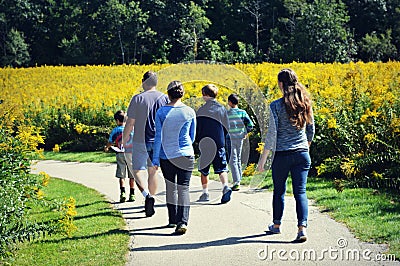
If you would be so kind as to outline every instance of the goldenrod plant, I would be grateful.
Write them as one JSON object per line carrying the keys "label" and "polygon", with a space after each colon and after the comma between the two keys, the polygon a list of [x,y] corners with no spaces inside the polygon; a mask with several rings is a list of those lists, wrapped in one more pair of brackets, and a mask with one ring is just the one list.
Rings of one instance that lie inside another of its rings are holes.
{"label": "goldenrod plant", "polygon": [[[13,106],[14,113],[8,121],[17,121],[22,114],[27,124],[36,127],[44,137],[44,143],[39,146],[49,150],[56,149],[63,151],[93,151],[103,146],[105,135],[113,125],[113,112],[117,109],[126,109],[132,96],[141,91],[141,76],[147,70],[157,71],[160,75],[159,90],[166,91],[167,82],[178,77],[186,78],[185,86],[186,92],[184,102],[196,109],[202,104],[200,90],[203,83],[215,83],[220,87],[219,102],[226,104],[225,97],[233,90],[243,97],[245,109],[254,115],[257,129],[250,137],[251,148],[249,163],[255,163],[258,157],[257,144],[262,142],[266,129],[266,115],[265,110],[270,102],[281,96],[277,84],[277,73],[283,68],[293,68],[306,87],[312,98],[316,127],[316,136],[311,148],[311,154],[314,167],[311,172],[322,177],[344,179],[346,184],[400,189],[400,102],[400,66],[400,62],[374,63],[300,63],[294,62],[289,64],[262,63],[258,64],[236,64],[228,66],[241,72],[258,87],[262,95],[255,94],[235,72],[208,71],[206,65],[182,64],[177,69],[170,65],[129,65],[58,67],[48,66],[16,69],[10,68],[0,69],[2,88],[0,95],[1,105]],[[205,75],[198,77],[199,70],[193,68],[204,68]],[[225,86],[224,82],[232,86]]]}

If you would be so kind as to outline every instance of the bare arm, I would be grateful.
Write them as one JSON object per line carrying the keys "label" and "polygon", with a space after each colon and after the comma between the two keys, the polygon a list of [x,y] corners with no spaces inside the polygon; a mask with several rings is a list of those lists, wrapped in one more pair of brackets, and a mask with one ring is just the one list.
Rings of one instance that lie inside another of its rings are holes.
{"label": "bare arm", "polygon": [[131,118],[128,117],[124,128],[122,139],[122,145],[125,146],[129,139],[131,133],[134,127],[135,123],[135,119]]}
{"label": "bare arm", "polygon": [[107,152],[109,151],[109,149],[112,145],[112,143],[108,142],[107,143],[104,148],[104,151]]}
{"label": "bare arm", "polygon": [[268,156],[270,152],[270,150],[268,149],[264,149],[257,166],[257,171],[262,172],[264,171],[264,167],[266,163]]}

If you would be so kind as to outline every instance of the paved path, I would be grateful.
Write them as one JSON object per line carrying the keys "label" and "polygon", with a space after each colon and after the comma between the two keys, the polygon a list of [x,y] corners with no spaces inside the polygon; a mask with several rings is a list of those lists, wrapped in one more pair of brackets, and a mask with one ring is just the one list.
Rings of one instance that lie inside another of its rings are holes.
{"label": "paved path", "polygon": [[300,244],[292,242],[296,234],[296,220],[293,197],[287,196],[281,235],[269,235],[264,231],[271,220],[272,212],[271,204],[272,196],[271,192],[263,191],[243,190],[233,193],[231,202],[224,205],[219,204],[220,196],[220,182],[213,182],[210,186],[211,198],[215,200],[205,204],[194,203],[201,194],[200,178],[193,177],[191,183],[191,196],[192,204],[187,234],[180,236],[172,236],[173,229],[163,227],[167,224],[167,212],[165,204],[165,192],[161,175],[160,186],[156,199],[156,214],[150,218],[145,218],[143,197],[137,192],[137,200],[133,203],[118,203],[119,197],[118,183],[114,176],[116,164],[80,163],[49,161],[41,161],[32,167],[34,174],[44,170],[51,176],[66,179],[95,189],[106,196],[117,210],[122,212],[131,236],[127,265],[214,265],[266,265],[270,263],[278,265],[400,265],[400,262],[379,262],[374,259],[386,250],[385,246],[359,242],[344,225],[336,222],[320,211],[310,201],[308,241]]}

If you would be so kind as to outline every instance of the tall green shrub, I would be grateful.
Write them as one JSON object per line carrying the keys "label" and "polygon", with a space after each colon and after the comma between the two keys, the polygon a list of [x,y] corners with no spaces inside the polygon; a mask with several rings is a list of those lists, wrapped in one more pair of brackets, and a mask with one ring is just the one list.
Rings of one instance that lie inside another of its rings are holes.
{"label": "tall green shrub", "polygon": [[[8,116],[9,112],[3,113],[4,109],[0,109],[0,117],[5,120],[0,120],[0,264],[3,259],[12,255],[17,243],[23,241],[29,241],[49,233],[62,232],[70,236],[74,230],[73,219],[70,214],[75,212],[64,212],[67,207],[73,211],[75,205],[68,204],[61,202],[52,202],[46,199],[42,189],[48,182],[49,176],[44,173],[37,175],[30,174],[30,166],[38,144],[44,142],[36,127],[11,124]],[[38,221],[33,221],[29,219],[29,210],[39,204],[49,204],[60,210],[60,219],[51,222],[45,223]],[[18,130],[12,130],[15,126]]]}
{"label": "tall green shrub", "polygon": [[367,95],[359,95],[356,89],[353,89],[353,106],[342,106],[335,111],[332,117],[328,117],[316,115],[315,119],[316,129],[316,142],[311,146],[314,157],[313,161],[317,168],[318,175],[324,177],[346,180],[348,184],[377,188],[385,188],[394,189],[400,191],[400,134],[399,130],[400,120],[400,102],[397,100],[394,105],[385,102],[377,108],[374,108],[371,100]]}

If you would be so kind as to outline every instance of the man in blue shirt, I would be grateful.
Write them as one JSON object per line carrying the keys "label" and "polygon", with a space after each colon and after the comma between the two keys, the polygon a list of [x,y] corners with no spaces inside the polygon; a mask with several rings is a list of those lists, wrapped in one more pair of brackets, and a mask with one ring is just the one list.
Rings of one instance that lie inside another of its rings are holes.
{"label": "man in blue shirt", "polygon": [[[151,164],[155,132],[155,117],[158,109],[168,103],[168,96],[163,93],[156,90],[158,79],[155,72],[149,71],[144,74],[142,81],[143,92],[133,96],[129,105],[127,113],[128,117],[124,131],[123,138],[123,144],[125,145],[129,133],[134,127],[135,129],[132,146],[132,155],[133,173],[139,188],[145,198],[145,213],[147,217],[153,216],[155,212],[154,207],[154,200],[153,195],[155,195],[157,190],[156,168]],[[148,177],[146,182],[145,177]]]}

